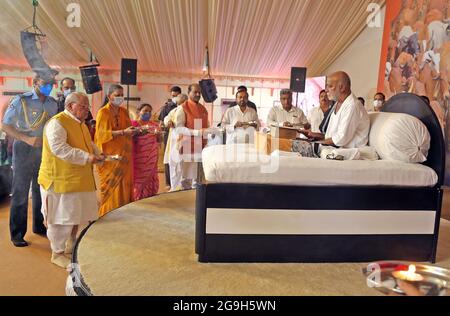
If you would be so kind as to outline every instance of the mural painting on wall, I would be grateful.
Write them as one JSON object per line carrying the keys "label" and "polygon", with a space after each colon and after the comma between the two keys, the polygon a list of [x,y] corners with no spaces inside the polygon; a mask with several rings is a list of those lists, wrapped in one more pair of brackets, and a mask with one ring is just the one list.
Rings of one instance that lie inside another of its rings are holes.
{"label": "mural painting on wall", "polygon": [[450,155],[449,146],[450,121],[449,117],[450,79],[450,0],[386,0],[386,11],[378,86],[378,91],[384,91],[387,98],[397,93],[408,92],[427,97],[430,101],[430,105],[438,118],[443,130],[447,147],[447,161],[446,184],[450,186]]}

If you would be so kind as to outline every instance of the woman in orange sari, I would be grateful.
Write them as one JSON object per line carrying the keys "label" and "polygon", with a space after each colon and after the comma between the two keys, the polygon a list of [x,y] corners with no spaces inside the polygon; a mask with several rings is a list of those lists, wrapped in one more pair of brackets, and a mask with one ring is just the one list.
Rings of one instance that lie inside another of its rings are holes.
{"label": "woman in orange sari", "polygon": [[136,128],[132,126],[127,110],[120,106],[124,100],[122,86],[114,84],[109,89],[103,107],[98,111],[96,119],[96,126],[95,143],[105,156],[117,156],[106,160],[102,165],[98,166],[98,170],[100,179],[101,203],[99,211],[99,217],[132,201],[132,137],[136,132]]}
{"label": "woman in orange sari", "polygon": [[143,132],[133,137],[133,200],[138,200],[153,196],[158,193],[159,188],[158,167],[158,160],[159,144],[160,142],[158,138],[159,127],[159,123],[151,121],[152,108],[150,104],[144,103],[137,108],[137,113],[140,118],[136,121],[132,121],[132,125]]}

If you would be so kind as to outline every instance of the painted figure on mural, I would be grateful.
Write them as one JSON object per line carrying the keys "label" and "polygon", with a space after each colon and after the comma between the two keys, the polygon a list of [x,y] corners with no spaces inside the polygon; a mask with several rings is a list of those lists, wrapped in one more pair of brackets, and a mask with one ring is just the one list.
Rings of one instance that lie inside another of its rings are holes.
{"label": "painted figure on mural", "polygon": [[[384,81],[384,93],[387,99],[398,93],[409,92],[419,95],[432,107],[442,127],[448,148],[450,137],[450,119],[449,115],[450,95],[450,0],[401,0],[386,0],[386,7],[386,27],[385,31],[389,34],[385,64]],[[450,186],[450,151],[447,149],[447,163],[445,184]]]}
{"label": "painted figure on mural", "polygon": [[450,97],[450,21],[449,17],[450,0],[404,0],[399,12],[391,23],[391,28],[386,65],[384,89],[387,97],[402,92],[410,92],[429,97],[431,105],[444,129],[448,108],[448,101]]}

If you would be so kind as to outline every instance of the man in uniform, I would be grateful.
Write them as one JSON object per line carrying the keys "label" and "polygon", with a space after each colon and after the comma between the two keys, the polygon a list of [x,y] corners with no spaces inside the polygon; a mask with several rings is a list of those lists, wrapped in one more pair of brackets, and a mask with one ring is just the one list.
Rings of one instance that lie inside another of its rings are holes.
{"label": "man in uniform", "polygon": [[46,232],[41,211],[41,200],[40,189],[37,180],[39,169],[41,162],[43,129],[46,122],[57,113],[57,101],[50,95],[54,82],[46,82],[38,76],[33,79],[33,91],[25,93],[14,98],[5,113],[2,123],[2,130],[15,139],[13,147],[13,174],[12,197],[10,208],[10,232],[12,244],[17,247],[25,247],[29,245],[24,239],[27,229],[27,215],[30,184],[31,182],[32,188],[33,232],[37,234],[45,236]]}

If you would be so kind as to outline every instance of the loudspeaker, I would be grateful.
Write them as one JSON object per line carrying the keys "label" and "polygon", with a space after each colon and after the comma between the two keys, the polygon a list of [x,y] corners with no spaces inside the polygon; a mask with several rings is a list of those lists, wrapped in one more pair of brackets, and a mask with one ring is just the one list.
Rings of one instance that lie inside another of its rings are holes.
{"label": "loudspeaker", "polygon": [[307,68],[303,67],[292,67],[291,70],[290,89],[294,92],[298,92],[302,93],[305,92],[306,76],[306,74]]}
{"label": "loudspeaker", "polygon": [[42,79],[47,83],[54,83],[54,78],[59,72],[49,67],[41,55],[39,50],[37,46],[37,34],[23,31],[21,33],[21,44],[24,55],[28,63],[34,72]]}
{"label": "loudspeaker", "polygon": [[137,59],[122,59],[121,62],[121,84],[128,85],[136,85],[137,81]]}
{"label": "loudspeaker", "polygon": [[87,66],[78,67],[80,68],[84,88],[87,94],[92,94],[102,90],[102,88],[98,74],[97,66],[95,65],[89,65]]}
{"label": "loudspeaker", "polygon": [[205,102],[210,103],[214,102],[217,98],[217,90],[213,79],[204,79],[199,82],[199,83],[201,90],[202,95]]}

